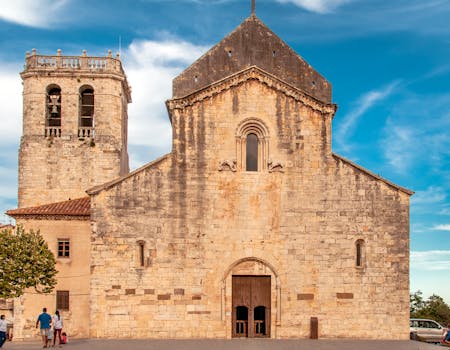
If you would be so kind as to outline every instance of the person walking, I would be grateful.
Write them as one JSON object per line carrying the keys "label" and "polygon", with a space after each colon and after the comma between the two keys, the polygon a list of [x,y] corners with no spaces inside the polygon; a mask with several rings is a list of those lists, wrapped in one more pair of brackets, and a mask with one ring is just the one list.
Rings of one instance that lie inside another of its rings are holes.
{"label": "person walking", "polygon": [[0,348],[2,348],[7,338],[7,323],[5,319],[5,315],[2,314],[0,317]]}
{"label": "person walking", "polygon": [[58,336],[59,346],[60,348],[62,343],[61,335],[63,324],[63,320],[58,310],[57,311],[56,309],[55,314],[53,317],[53,325],[54,329],[53,340],[53,347],[55,347],[56,339],[57,335]]}
{"label": "person walking", "polygon": [[50,332],[52,320],[52,317],[47,313],[47,309],[44,307],[36,322],[36,328],[38,328],[39,323],[40,325],[40,333],[42,337],[43,344],[43,348],[47,348],[49,344],[48,343],[48,336]]}

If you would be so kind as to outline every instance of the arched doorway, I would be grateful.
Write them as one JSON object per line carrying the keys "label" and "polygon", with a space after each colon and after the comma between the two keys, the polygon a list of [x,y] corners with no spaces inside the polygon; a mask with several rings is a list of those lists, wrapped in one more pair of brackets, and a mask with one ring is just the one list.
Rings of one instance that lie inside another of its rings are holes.
{"label": "arched doorway", "polygon": [[230,264],[224,272],[222,279],[221,306],[221,318],[225,326],[227,337],[264,337],[277,338],[277,328],[281,323],[281,310],[280,306],[281,294],[281,287],[279,275],[271,263],[266,260],[254,256],[252,257],[247,257],[237,260]]}
{"label": "arched doorway", "polygon": [[232,275],[232,321],[233,337],[270,337],[270,321],[271,299],[271,276],[252,276]]}

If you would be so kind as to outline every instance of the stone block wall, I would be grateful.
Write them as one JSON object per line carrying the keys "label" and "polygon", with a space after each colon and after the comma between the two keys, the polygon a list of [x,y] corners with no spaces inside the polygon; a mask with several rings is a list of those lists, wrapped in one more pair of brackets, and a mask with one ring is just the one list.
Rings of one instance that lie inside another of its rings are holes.
{"label": "stone block wall", "polygon": [[[21,140],[19,156],[19,208],[83,197],[87,188],[109,181],[128,172],[127,137],[127,107],[126,78],[122,75],[107,74],[106,72],[63,69],[56,68],[51,70],[43,69],[37,71],[26,69],[22,74],[24,88],[23,95],[23,134]],[[61,137],[45,137],[46,103],[47,86],[57,84],[61,89]],[[92,137],[81,137],[78,133],[80,101],[80,88],[87,85],[94,89],[94,130]]]}
{"label": "stone block wall", "polygon": [[[318,317],[320,338],[345,337],[379,339],[407,339],[409,313],[408,256],[409,232],[409,193],[331,153],[331,114],[311,103],[286,92],[281,87],[254,76],[199,99],[183,99],[179,108],[168,102],[173,128],[173,149],[172,153],[103,188],[92,191],[91,300],[90,322],[94,337],[231,338],[231,278],[232,274],[271,275],[272,291],[271,338],[308,338],[310,317]],[[264,170],[246,173],[239,157],[241,144],[237,140],[237,129],[249,119],[264,126],[266,149]],[[356,267],[356,240],[364,240],[364,266]],[[140,248],[143,244],[146,263],[141,267]],[[235,158],[236,166],[224,165],[224,161]],[[265,165],[269,159],[278,164],[275,169]]]}

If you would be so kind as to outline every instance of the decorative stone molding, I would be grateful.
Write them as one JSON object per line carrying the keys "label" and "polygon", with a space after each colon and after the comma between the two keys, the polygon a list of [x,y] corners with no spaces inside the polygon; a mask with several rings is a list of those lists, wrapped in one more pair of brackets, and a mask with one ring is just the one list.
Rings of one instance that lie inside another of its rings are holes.
{"label": "decorative stone molding", "polygon": [[303,91],[285,82],[256,66],[253,66],[248,68],[201,89],[185,97],[169,100],[166,103],[169,110],[179,109],[183,109],[196,103],[204,100],[236,86],[240,85],[249,80],[257,80],[264,84],[289,96],[311,108],[322,113],[326,117],[334,115],[337,109],[336,104],[328,104],[314,98]]}
{"label": "decorative stone molding", "polygon": [[[227,299],[226,292],[226,280],[229,276],[232,270],[237,266],[242,263],[249,262],[254,262],[259,263],[265,266],[270,269],[274,276],[275,280],[276,305],[274,305],[275,309],[275,326],[281,326],[281,283],[280,279],[279,274],[272,264],[265,260],[257,257],[245,257],[234,262],[226,269],[222,277],[221,296],[221,318],[224,323],[226,320],[226,303]],[[276,327],[274,330],[274,334],[276,334]]]}
{"label": "decorative stone molding", "polygon": [[231,160],[225,160],[220,162],[219,164],[218,171],[221,171],[228,170],[232,172],[236,172],[237,170],[237,160],[235,159]]}
{"label": "decorative stone molding", "polygon": [[241,170],[245,170],[246,158],[246,148],[247,138],[249,134],[253,134],[257,136],[258,140],[258,156],[257,160],[258,166],[258,171],[266,171],[267,160],[269,153],[269,130],[264,121],[258,118],[245,118],[238,126],[236,132],[236,144],[237,164],[237,168]]}
{"label": "decorative stone molding", "polygon": [[282,164],[279,162],[275,162],[271,160],[269,160],[268,165],[268,169],[269,173],[276,172],[284,172],[284,168]]}

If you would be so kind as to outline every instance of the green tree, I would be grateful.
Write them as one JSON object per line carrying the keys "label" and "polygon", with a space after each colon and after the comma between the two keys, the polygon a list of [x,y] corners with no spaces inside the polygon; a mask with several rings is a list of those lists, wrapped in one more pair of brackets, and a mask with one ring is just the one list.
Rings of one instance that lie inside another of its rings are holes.
{"label": "green tree", "polygon": [[47,244],[39,232],[30,231],[26,232],[23,227],[19,225],[15,231],[6,229],[0,231],[0,298],[14,298],[22,295],[25,289],[32,287],[39,293],[50,293],[54,288],[57,282],[55,278],[57,271],[55,268],[55,258],[53,254],[49,249]]}
{"label": "green tree", "polygon": [[448,304],[446,304],[442,297],[434,294],[427,299],[428,300],[423,300],[422,294],[419,290],[415,293],[410,295],[410,313],[411,317],[416,318],[427,318],[432,319],[444,325],[450,324],[450,308]]}
{"label": "green tree", "polygon": [[410,294],[410,311],[411,317],[416,317],[412,315],[414,315],[420,310],[424,307],[424,302],[423,298],[422,293],[419,289],[418,291],[412,294]]}

